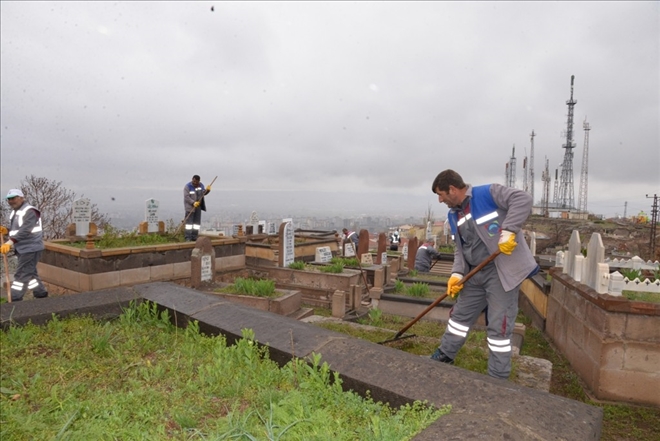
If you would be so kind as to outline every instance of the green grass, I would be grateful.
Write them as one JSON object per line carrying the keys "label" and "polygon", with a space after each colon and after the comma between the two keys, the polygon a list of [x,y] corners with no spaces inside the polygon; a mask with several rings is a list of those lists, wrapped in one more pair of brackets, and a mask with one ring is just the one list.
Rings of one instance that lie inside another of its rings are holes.
{"label": "green grass", "polygon": [[258,280],[238,277],[234,281],[234,283],[222,288],[215,289],[215,292],[229,293],[259,297],[272,298],[280,296],[282,293],[275,290],[275,281],[266,279]]}
{"label": "green grass", "polygon": [[660,303],[660,293],[645,292],[625,290],[621,292],[623,296],[632,301],[638,301],[654,303]]}
{"label": "green grass", "polygon": [[62,320],[54,318],[44,326],[12,327],[0,334],[0,358],[2,369],[0,380],[0,439],[4,440],[223,440],[408,440],[450,409],[433,409],[419,402],[396,409],[342,389],[342,381],[318,355],[313,355],[310,364],[296,358],[281,368],[268,357],[267,349],[256,345],[251,330],[243,330],[243,339],[228,347],[224,338],[203,336],[194,321],[184,330],[173,327],[166,312],[158,313],[154,304],[145,303],[130,308],[116,321],[100,322],[84,316]]}
{"label": "green grass", "polygon": [[569,398],[602,408],[604,413],[601,441],[657,441],[660,437],[660,409],[632,405],[623,403],[619,404],[603,403],[591,399],[585,391],[586,389],[581,380],[564,357],[553,348],[541,331],[531,326],[531,320],[520,313],[517,319],[527,326],[521,354],[549,360],[553,365],[550,393]]}
{"label": "green grass", "polygon": [[[95,248],[102,249],[106,249],[130,247],[155,245],[184,242],[184,236],[182,231],[176,235],[172,235],[175,229],[170,219],[168,229],[170,233],[162,235],[158,234],[139,234],[135,231],[131,232],[117,229],[109,225],[102,235],[98,239],[94,241]],[[86,248],[86,241],[69,242],[66,245],[78,248]]]}
{"label": "green grass", "polygon": [[[541,331],[531,326],[531,320],[521,313],[516,320],[526,325],[526,332],[520,354],[548,360],[553,364],[550,393],[602,408],[604,413],[601,441],[657,441],[660,437],[660,409],[633,405],[623,403],[617,404],[599,402],[590,398],[582,381],[564,357],[554,349]],[[346,323],[320,322],[319,326],[373,342],[382,342],[394,337],[393,331],[399,331],[413,319],[383,314],[370,314],[368,318],[360,320],[361,324],[377,326],[375,330],[356,327]],[[405,332],[403,337],[413,334],[417,337],[408,338],[387,344],[387,346],[418,355],[430,355],[438,345],[445,329],[445,324],[431,321],[420,320]],[[455,358],[455,365],[474,372],[487,374],[488,352],[485,332],[472,330],[469,334],[465,344]],[[517,361],[515,356],[512,360],[512,379],[516,378]]]}

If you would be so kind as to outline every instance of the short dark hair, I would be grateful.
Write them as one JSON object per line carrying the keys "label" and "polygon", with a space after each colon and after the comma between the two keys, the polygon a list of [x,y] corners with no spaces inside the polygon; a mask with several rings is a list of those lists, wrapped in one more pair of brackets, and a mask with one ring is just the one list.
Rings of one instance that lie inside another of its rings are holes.
{"label": "short dark hair", "polygon": [[194,180],[201,180],[200,176],[199,175],[195,175],[191,178]]}
{"label": "short dark hair", "polygon": [[451,185],[459,189],[465,188],[466,186],[461,176],[456,172],[450,169],[448,169],[439,173],[434,180],[432,186],[432,191],[435,195],[436,190],[448,192]]}

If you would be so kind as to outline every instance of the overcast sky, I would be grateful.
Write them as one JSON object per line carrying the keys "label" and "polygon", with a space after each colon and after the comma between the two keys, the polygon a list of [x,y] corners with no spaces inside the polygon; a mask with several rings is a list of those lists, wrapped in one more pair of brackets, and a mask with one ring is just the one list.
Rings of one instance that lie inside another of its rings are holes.
{"label": "overcast sky", "polygon": [[453,168],[470,184],[505,183],[505,166],[515,144],[517,187],[523,187],[523,159],[531,153],[530,133],[534,130],[534,198],[539,204],[544,187],[541,178],[547,157],[553,179],[563,161],[571,75],[575,75],[574,94],[574,202],[578,203],[584,145],[583,120],[589,122],[588,211],[609,216],[635,213],[650,212],[653,194],[660,194],[660,2],[156,2],[1,2],[1,195],[30,175],[56,180],[109,212],[129,202],[142,212],[145,199],[158,198],[163,207],[182,211],[182,188],[197,173],[205,184],[218,177],[208,198],[209,214],[219,214],[251,191],[248,210],[262,211],[279,201],[293,213],[295,205],[316,205],[337,213],[338,207],[357,208],[366,214],[389,214],[401,209],[413,216],[423,216],[429,206],[442,217],[446,212],[429,189],[434,178],[442,169]]}

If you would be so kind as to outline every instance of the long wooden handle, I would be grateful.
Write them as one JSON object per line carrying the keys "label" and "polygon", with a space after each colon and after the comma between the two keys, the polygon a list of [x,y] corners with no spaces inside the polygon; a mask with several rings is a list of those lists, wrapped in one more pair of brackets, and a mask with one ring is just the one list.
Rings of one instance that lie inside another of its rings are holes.
{"label": "long wooden handle", "polygon": [[[9,276],[9,268],[7,255],[3,253],[3,258],[5,269],[5,273],[7,288],[7,295],[8,303],[11,303],[11,284]],[[3,234],[0,234],[0,245],[4,245],[4,238]]]}
{"label": "long wooden handle", "polygon": [[[394,339],[398,338],[407,330],[448,296],[448,294],[446,293],[433,302],[423,311],[416,317],[405,326],[395,335]],[[471,277],[496,258],[501,252],[499,249],[474,268],[460,280],[457,284],[461,285],[467,282]]]}

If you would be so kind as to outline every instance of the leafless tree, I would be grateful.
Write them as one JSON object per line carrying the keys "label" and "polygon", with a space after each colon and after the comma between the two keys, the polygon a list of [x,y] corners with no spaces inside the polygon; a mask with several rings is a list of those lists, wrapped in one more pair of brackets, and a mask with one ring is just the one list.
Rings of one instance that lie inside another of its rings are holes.
{"label": "leafless tree", "polygon": [[[76,193],[62,186],[61,181],[55,181],[33,175],[23,178],[20,187],[25,196],[26,201],[41,211],[44,240],[64,238],[67,226],[72,223],[72,212],[73,202],[78,198]],[[100,213],[96,204],[92,204],[91,219],[101,230],[109,226],[109,218],[104,214]],[[3,198],[0,213],[1,224],[9,227],[9,217],[11,209]]]}

